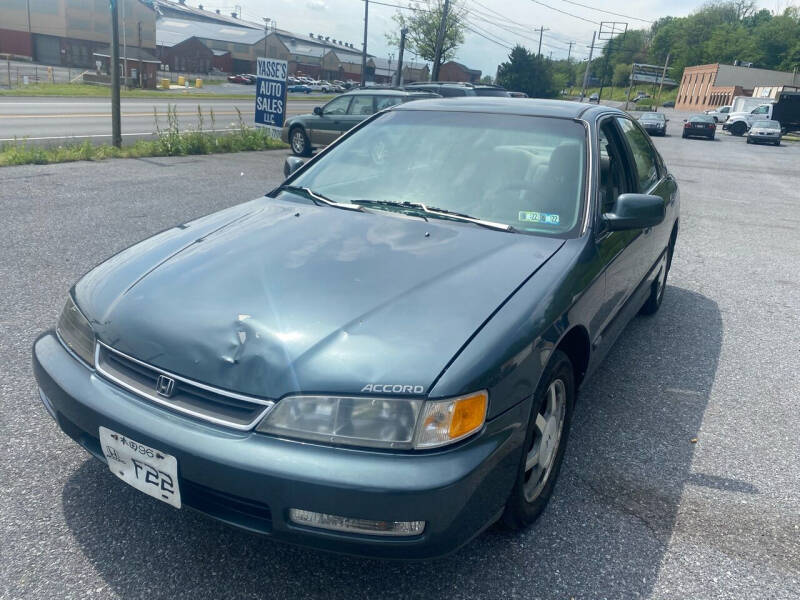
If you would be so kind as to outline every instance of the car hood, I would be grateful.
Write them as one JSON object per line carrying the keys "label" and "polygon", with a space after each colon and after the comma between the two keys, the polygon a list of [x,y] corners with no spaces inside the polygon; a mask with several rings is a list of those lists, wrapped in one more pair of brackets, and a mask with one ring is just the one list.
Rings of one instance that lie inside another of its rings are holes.
{"label": "car hood", "polygon": [[99,340],[127,354],[168,371],[222,388],[274,399],[293,392],[358,393],[368,384],[413,386],[415,393],[426,393],[451,360],[501,304],[563,244],[563,240],[490,230],[470,224],[370,211],[363,213],[266,197],[169,230],[129,248],[89,272],[74,288],[75,299],[93,326]]}

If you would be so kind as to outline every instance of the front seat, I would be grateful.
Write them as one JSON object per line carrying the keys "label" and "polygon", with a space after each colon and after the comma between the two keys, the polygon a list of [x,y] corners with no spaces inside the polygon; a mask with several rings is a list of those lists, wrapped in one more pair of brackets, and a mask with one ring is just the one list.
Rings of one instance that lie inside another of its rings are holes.
{"label": "front seat", "polygon": [[537,211],[560,215],[560,224],[567,224],[573,222],[578,203],[577,195],[581,184],[581,147],[575,143],[565,142],[555,148],[550,157],[547,170],[544,174],[541,187],[531,194],[530,203]]}

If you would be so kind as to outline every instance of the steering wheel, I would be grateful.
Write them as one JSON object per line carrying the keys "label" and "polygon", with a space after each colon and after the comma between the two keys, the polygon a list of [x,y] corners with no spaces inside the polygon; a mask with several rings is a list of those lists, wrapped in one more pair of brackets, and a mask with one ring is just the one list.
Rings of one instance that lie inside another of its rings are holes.
{"label": "steering wheel", "polygon": [[519,180],[505,183],[494,189],[488,191],[487,196],[491,204],[493,215],[501,215],[506,216],[511,212],[517,213],[521,209],[526,209],[531,205],[530,200],[525,200],[525,206],[521,206],[521,202],[518,194],[510,194],[507,192],[534,191],[541,187],[525,180]]}

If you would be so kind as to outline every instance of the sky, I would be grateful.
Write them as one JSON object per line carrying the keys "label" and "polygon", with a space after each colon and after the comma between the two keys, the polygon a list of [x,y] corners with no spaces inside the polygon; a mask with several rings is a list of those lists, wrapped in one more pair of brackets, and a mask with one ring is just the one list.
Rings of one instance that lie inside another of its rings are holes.
{"label": "sky", "polygon": [[[593,31],[598,30],[600,21],[627,22],[630,29],[648,27],[651,21],[664,16],[685,16],[704,4],[703,0],[460,0],[467,10],[467,26],[472,30],[466,32],[464,44],[458,50],[455,60],[493,76],[498,64],[506,60],[512,45],[519,43],[533,50],[538,48],[539,27],[544,26],[542,53],[555,59],[567,58],[569,42],[573,42],[571,58],[580,60],[588,56]],[[352,43],[360,50],[363,40],[364,0],[202,0],[187,0],[187,4],[194,6],[201,2],[206,10],[220,9],[228,14],[240,6],[243,18],[259,22],[265,17],[271,18],[279,28],[305,34],[313,33]],[[370,54],[387,58],[393,54],[396,61],[397,50],[386,42],[386,33],[397,29],[392,17],[399,8],[377,4],[376,1],[408,7],[408,0],[376,0],[369,5],[368,50]],[[793,1],[788,0],[758,0],[758,7],[780,12]],[[620,14],[613,15],[596,9]]]}

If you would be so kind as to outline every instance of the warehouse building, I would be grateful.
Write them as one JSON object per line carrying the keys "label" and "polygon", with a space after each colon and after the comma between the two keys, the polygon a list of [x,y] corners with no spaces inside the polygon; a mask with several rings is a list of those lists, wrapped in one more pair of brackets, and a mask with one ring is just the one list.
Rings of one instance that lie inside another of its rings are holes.
{"label": "warehouse building", "polygon": [[758,86],[794,85],[800,82],[800,74],[741,66],[715,63],[688,67],[684,71],[676,100],[675,109],[689,111],[701,111],[718,106],[729,105],[735,96],[751,96]]}
{"label": "warehouse building", "polygon": [[[58,66],[95,68],[93,52],[108,45],[111,37],[111,20],[108,0],[1,0],[0,5],[0,53],[29,58],[39,63]],[[124,13],[124,28],[120,22],[120,41],[124,38],[128,47],[140,47],[151,52],[155,51],[155,30],[156,12],[146,0],[118,0],[121,19]]]}

